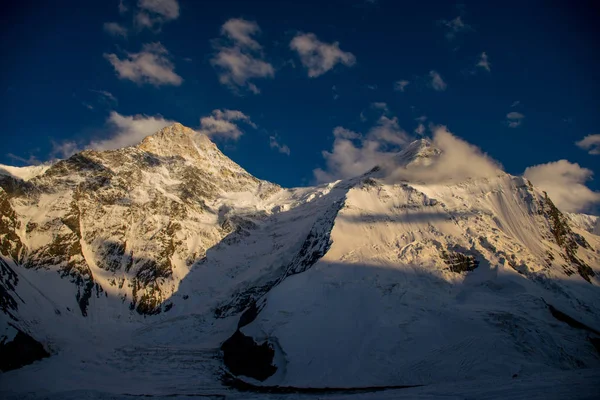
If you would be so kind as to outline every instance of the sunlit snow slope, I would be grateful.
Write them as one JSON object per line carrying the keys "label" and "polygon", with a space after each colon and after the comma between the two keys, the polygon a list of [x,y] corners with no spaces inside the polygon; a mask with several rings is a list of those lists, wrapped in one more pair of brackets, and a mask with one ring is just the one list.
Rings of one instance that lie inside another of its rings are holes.
{"label": "sunlit snow slope", "polygon": [[[485,177],[430,182],[389,178],[389,164],[352,179],[315,187],[287,189],[255,178],[224,156],[208,138],[176,123],[149,137],[136,146],[113,151],[86,151],[23,178],[7,169],[0,176],[0,352],[17,345],[19,332],[40,343],[51,356],[0,375],[1,391],[45,393],[82,389],[121,394],[224,393],[225,384],[242,381],[258,386],[321,387],[349,388],[371,386],[428,385],[477,380],[525,378],[540,374],[560,375],[562,371],[588,368],[595,377],[600,366],[600,238],[595,217],[561,213],[547,196],[524,179],[501,172]],[[392,160],[394,168],[418,168],[435,165],[442,152],[425,140],[414,142]]]}

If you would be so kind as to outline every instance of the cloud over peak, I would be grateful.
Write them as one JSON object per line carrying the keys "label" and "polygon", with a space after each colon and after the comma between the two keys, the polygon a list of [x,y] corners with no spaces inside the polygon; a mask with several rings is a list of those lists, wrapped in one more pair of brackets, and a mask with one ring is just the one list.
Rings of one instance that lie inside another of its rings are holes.
{"label": "cloud over peak", "polygon": [[337,64],[341,64],[351,68],[356,62],[356,58],[352,53],[343,51],[339,47],[339,42],[327,43],[320,41],[314,33],[298,33],[290,43],[290,48],[298,53],[302,64],[308,71],[308,76],[314,78],[322,75],[334,68]]}
{"label": "cloud over peak", "polygon": [[174,71],[175,67],[170,60],[168,51],[160,42],[156,42],[143,45],[142,50],[137,53],[127,53],[127,57],[121,59],[115,54],[104,54],[104,58],[111,63],[120,79],[125,79],[130,80],[138,84],[151,84],[155,86],[168,85],[179,86],[184,80]]}
{"label": "cloud over peak", "polygon": [[545,191],[559,209],[566,212],[582,212],[587,211],[594,206],[600,203],[600,193],[590,190],[584,183],[592,178],[593,174],[591,170],[582,167],[576,163],[572,163],[564,159],[557,161],[528,167],[524,172],[524,176],[528,179],[536,186]]}
{"label": "cloud over peak", "polygon": [[213,47],[216,51],[210,63],[219,71],[219,81],[236,92],[242,89],[246,89],[255,94],[260,92],[259,88],[249,80],[260,78],[272,78],[275,73],[273,66],[265,60],[262,51],[262,46],[253,38],[261,32],[259,25],[254,22],[238,18],[227,20],[223,25],[220,31],[225,40],[213,40]]}

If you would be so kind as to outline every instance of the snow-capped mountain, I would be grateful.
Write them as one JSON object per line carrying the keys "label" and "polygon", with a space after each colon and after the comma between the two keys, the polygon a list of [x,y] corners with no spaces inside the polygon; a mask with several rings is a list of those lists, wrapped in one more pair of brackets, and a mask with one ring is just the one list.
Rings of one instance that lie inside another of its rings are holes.
{"label": "snow-capped mountain", "polygon": [[[50,166],[24,171],[0,166],[0,352],[13,357],[2,365],[7,371],[47,354],[51,357],[0,376],[16,392],[86,388],[117,393],[160,394],[223,390],[223,374],[253,385],[289,387],[352,387],[422,385],[479,379],[524,377],[600,366],[600,240],[597,217],[560,213],[550,198],[525,179],[501,172],[485,177],[438,181],[389,179],[390,168],[413,170],[435,165],[442,153],[427,140],[415,141],[389,161],[358,177],[315,187],[288,189],[253,177],[219,151],[207,137],[177,123],[149,136],[136,146],[110,151],[85,151]],[[16,348],[37,348],[30,359],[14,356]],[[112,377],[108,383],[92,378],[99,374]],[[153,382],[138,380],[152,373]]]}

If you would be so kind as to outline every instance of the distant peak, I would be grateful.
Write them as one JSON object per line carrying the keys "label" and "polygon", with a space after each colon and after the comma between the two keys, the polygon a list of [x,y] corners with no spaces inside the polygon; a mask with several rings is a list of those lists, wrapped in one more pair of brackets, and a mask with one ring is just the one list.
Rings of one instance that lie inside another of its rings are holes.
{"label": "distant peak", "polygon": [[427,139],[420,139],[412,142],[408,145],[394,157],[394,162],[399,165],[407,166],[412,165],[428,165],[441,154],[441,151],[432,144],[432,142]]}

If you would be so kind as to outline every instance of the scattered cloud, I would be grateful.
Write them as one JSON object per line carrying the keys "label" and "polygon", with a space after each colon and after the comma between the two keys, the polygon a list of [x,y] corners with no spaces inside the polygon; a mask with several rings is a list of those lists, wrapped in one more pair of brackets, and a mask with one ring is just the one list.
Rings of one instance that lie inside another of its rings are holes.
{"label": "scattered cloud", "polygon": [[230,110],[226,109],[222,110],[217,109],[212,111],[211,115],[204,117],[200,119],[200,127],[197,131],[212,138],[217,137],[233,140],[238,140],[243,134],[243,132],[237,123],[243,123],[250,126],[256,130],[257,125],[252,122],[249,116],[238,110]]}
{"label": "scattered cloud", "polygon": [[583,212],[588,211],[600,202],[600,193],[590,190],[584,183],[592,178],[593,174],[591,170],[587,169],[563,159],[555,162],[528,167],[524,172],[524,176],[536,186],[545,191],[559,209],[566,212]]}
{"label": "scattered cloud", "polygon": [[103,24],[103,30],[113,36],[119,36],[124,38],[127,37],[128,32],[127,29],[118,23],[114,22],[108,22]]}
{"label": "scattered cloud", "polygon": [[387,103],[383,102],[372,102],[370,106],[371,108],[382,111],[384,113],[388,113],[389,111],[389,109]]}
{"label": "scattered cloud", "polygon": [[287,145],[283,144],[281,144],[276,136],[270,136],[270,148],[275,149],[279,152],[283,154],[290,155],[290,149]]}
{"label": "scattered cloud", "polygon": [[[180,14],[179,4],[177,0],[138,0],[138,9],[134,17],[134,21],[139,30],[146,28],[157,33],[162,29],[162,25],[178,18]],[[121,9],[122,2],[119,5],[119,9]]]}
{"label": "scattered cloud", "polygon": [[308,69],[308,76],[312,78],[320,76],[331,70],[338,64],[342,64],[348,67],[353,66],[356,62],[356,58],[352,53],[342,51],[339,47],[339,42],[327,43],[321,42],[314,33],[298,33],[290,43],[290,48],[297,52],[304,67]]}
{"label": "scattered cloud", "polygon": [[234,18],[225,22],[221,29],[221,33],[225,40],[213,40],[213,48],[217,51],[211,60],[211,64],[219,71],[219,81],[237,93],[240,89],[244,88],[255,94],[261,92],[251,80],[257,78],[272,78],[275,73],[273,66],[265,61],[261,45],[253,38],[260,33],[260,28],[255,22],[242,19]]}
{"label": "scattered cloud", "polygon": [[366,85],[366,88],[370,90],[377,90],[378,88],[379,87],[375,84],[371,85]]}
{"label": "scattered cloud", "polygon": [[600,155],[600,134],[591,134],[586,136],[581,140],[575,143],[577,146],[584,150],[588,151],[588,154],[593,155]]}
{"label": "scattered cloud", "polygon": [[118,99],[111,93],[107,91],[101,90],[96,90],[90,89],[90,91],[97,94],[98,96],[98,102],[106,105],[112,107],[118,105]]}
{"label": "scattered cloud", "polygon": [[404,92],[406,88],[410,83],[410,81],[406,80],[399,80],[394,83],[394,90],[397,91]]}
{"label": "scattered cloud", "polygon": [[333,86],[332,87],[332,92],[333,100],[337,100],[340,97],[336,87],[335,85]]}
{"label": "scattered cloud", "polygon": [[437,91],[444,91],[447,89],[447,85],[442,78],[439,73],[433,70],[431,70],[429,74],[430,80],[429,84],[431,88],[432,88]]}
{"label": "scattered cloud", "polygon": [[120,79],[125,79],[130,80],[138,84],[151,84],[155,86],[168,85],[173,85],[178,86],[184,81],[174,70],[174,65],[170,60],[168,51],[160,42],[144,44],[142,50],[137,53],[128,53],[126,58],[121,59],[115,54],[104,54],[104,58],[111,63]]}
{"label": "scattered cloud", "polygon": [[515,128],[519,127],[522,123],[522,122],[525,117],[524,115],[518,112],[509,112],[506,116],[506,121],[507,125],[511,128]]}
{"label": "scattered cloud", "polygon": [[519,106],[521,104],[519,100],[515,101],[511,104],[511,106],[509,107],[513,108]]}
{"label": "scattered cloud", "polygon": [[473,31],[472,27],[464,22],[462,16],[459,15],[455,18],[451,20],[442,20],[441,23],[445,26],[446,30],[446,38],[448,41],[452,41],[456,38],[458,34],[465,33]]}
{"label": "scattered cloud", "polygon": [[475,67],[478,67],[484,69],[488,72],[491,72],[491,64],[490,64],[488,56],[486,52],[481,52],[479,60]]}

